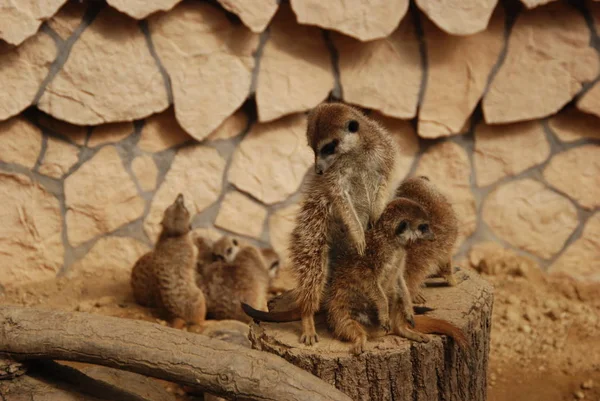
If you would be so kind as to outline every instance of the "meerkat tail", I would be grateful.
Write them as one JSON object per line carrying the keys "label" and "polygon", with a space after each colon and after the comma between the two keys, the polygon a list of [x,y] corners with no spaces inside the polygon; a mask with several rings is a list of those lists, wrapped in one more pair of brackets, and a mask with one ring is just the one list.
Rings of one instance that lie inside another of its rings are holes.
{"label": "meerkat tail", "polygon": [[415,316],[415,326],[414,330],[426,334],[433,334],[431,333],[447,335],[453,338],[458,343],[461,348],[469,348],[467,339],[464,333],[457,327],[446,321],[422,315]]}
{"label": "meerkat tail", "polygon": [[432,311],[436,309],[424,306],[413,305],[413,310],[416,315],[422,315]]}
{"label": "meerkat tail", "polygon": [[267,312],[258,310],[247,304],[241,301],[241,306],[243,310],[247,315],[255,320],[267,322],[287,322],[298,321],[301,319],[301,315],[300,308],[296,308],[288,311],[276,312]]}

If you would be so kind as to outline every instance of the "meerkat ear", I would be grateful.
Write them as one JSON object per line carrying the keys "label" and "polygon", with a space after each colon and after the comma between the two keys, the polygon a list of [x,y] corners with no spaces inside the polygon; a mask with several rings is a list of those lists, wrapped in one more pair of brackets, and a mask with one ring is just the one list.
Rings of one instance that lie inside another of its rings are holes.
{"label": "meerkat ear", "polygon": [[182,193],[179,193],[177,197],[175,202],[179,205],[183,205],[184,203],[184,198]]}

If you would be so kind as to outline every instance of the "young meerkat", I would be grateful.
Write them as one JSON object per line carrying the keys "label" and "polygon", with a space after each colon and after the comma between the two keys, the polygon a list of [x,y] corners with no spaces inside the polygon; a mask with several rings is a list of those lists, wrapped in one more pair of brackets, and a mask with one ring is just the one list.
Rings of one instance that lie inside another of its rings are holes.
{"label": "young meerkat", "polygon": [[406,263],[405,272],[406,282],[414,303],[419,304],[425,303],[425,299],[420,290],[425,280],[429,275],[439,272],[451,287],[457,284],[453,273],[452,258],[452,253],[458,234],[458,220],[451,204],[426,176],[408,178],[396,189],[396,197],[401,197],[413,200],[423,207],[430,217],[431,221],[431,229],[435,234],[435,240],[429,243],[413,242],[406,246]]}
{"label": "young meerkat", "polygon": [[[165,211],[161,222],[162,230],[153,250],[138,260],[133,268],[131,284],[136,298],[144,299],[145,290],[151,288],[150,294],[156,294],[153,303],[167,310],[173,319],[172,323],[173,327],[180,328],[187,323],[198,324],[205,320],[206,310],[205,296],[195,283],[194,276],[196,261],[196,248],[191,237],[190,215],[184,203],[183,195],[179,194],[174,202]],[[150,281],[142,282],[150,276]]]}
{"label": "young meerkat", "polygon": [[309,180],[289,244],[291,267],[296,276],[298,285],[294,290],[296,301],[302,312],[302,331],[300,342],[311,345],[319,341],[314,324],[314,314],[320,309],[321,299],[325,292],[330,268],[330,256],[345,252],[344,248],[354,249],[358,255],[364,255],[366,245],[364,232],[368,225],[376,221],[391,198],[401,177],[395,156],[398,151],[396,143],[384,128],[355,108],[341,103],[325,103],[318,106],[309,113],[307,129],[307,139],[315,158],[315,175]]}
{"label": "young meerkat", "polygon": [[215,242],[212,249],[212,253],[215,260],[220,260],[229,263],[233,262],[235,260],[236,256],[240,249],[239,243],[237,239],[229,236],[225,235]]}

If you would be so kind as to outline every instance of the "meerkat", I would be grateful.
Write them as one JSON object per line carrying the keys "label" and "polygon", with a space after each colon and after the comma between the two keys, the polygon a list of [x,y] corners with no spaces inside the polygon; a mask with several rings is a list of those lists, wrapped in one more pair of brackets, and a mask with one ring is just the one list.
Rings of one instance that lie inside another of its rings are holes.
{"label": "meerkat", "polygon": [[314,325],[314,315],[319,309],[326,289],[330,268],[330,260],[335,259],[335,254],[345,252],[344,248],[353,248],[358,255],[364,255],[366,245],[364,230],[378,219],[388,201],[392,199],[396,186],[400,181],[400,174],[395,155],[399,152],[396,143],[382,126],[353,107],[339,103],[325,103],[318,106],[309,113],[307,128],[307,140],[314,154],[314,175],[309,179],[291,237],[289,248],[293,271],[296,275],[298,286],[294,289],[296,301],[302,312],[302,331],[300,342],[311,345],[319,340]]}
{"label": "meerkat", "polygon": [[225,235],[215,242],[212,249],[212,253],[215,260],[220,260],[225,262],[230,263],[234,261],[238,252],[240,248],[238,240],[232,237]]}
{"label": "meerkat", "polygon": [[425,280],[429,275],[439,272],[451,287],[457,284],[453,273],[452,258],[452,253],[458,234],[458,220],[451,204],[447,199],[426,176],[419,176],[410,178],[401,183],[396,192],[396,196],[410,199],[421,205],[431,218],[431,230],[437,234],[435,240],[429,243],[413,242],[407,245],[406,250],[407,254],[405,272],[406,282],[414,304],[421,304],[426,301],[420,290]]}
{"label": "meerkat", "polygon": [[[200,324],[205,319],[206,311],[206,301],[203,293],[195,283],[196,247],[191,237],[190,213],[185,206],[183,195],[179,194],[174,202],[165,211],[161,222],[162,230],[153,250],[140,258],[133,268],[131,282],[135,296],[145,302],[144,294],[156,294],[153,303],[167,310],[173,319],[172,324],[174,328],[181,328],[187,323]],[[150,292],[143,291],[151,288]]]}

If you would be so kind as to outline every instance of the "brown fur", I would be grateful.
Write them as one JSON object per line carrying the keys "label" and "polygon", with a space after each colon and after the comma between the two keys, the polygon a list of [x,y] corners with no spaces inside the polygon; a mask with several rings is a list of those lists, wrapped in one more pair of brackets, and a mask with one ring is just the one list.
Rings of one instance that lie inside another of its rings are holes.
{"label": "brown fur", "polygon": [[452,254],[458,233],[458,221],[452,206],[445,196],[433,185],[427,177],[420,176],[408,179],[399,186],[396,192],[396,196],[410,199],[420,204],[430,216],[431,222],[431,229],[436,235],[435,241],[431,243],[417,242],[412,243],[407,246],[406,271],[406,282],[414,303],[424,303],[425,299],[420,292],[421,287],[428,276],[439,271],[447,281],[449,285],[457,285],[453,273]]}
{"label": "brown fur", "polygon": [[[309,181],[290,241],[290,254],[293,270],[297,278],[298,285],[295,291],[296,301],[302,312],[302,333],[300,341],[309,345],[319,340],[314,325],[314,314],[319,308],[325,291],[330,268],[328,259],[330,250],[343,253],[345,247],[354,249],[359,255],[363,255],[366,246],[364,232],[370,222],[376,221],[391,198],[399,175],[395,159],[398,147],[389,134],[381,126],[352,107],[337,103],[318,105],[309,115],[308,121],[307,138],[315,156],[315,175]],[[324,152],[328,148],[337,143],[333,152]]]}
{"label": "brown fur", "polygon": [[132,271],[131,283],[135,298],[141,303],[148,305],[158,306],[165,309],[173,319],[172,326],[181,327],[187,322],[198,324],[205,320],[206,308],[204,293],[195,285],[194,274],[196,262],[196,250],[191,236],[190,215],[184,203],[183,195],[179,194],[174,203],[165,210],[161,223],[162,230],[153,250],[140,258],[136,263]]}

